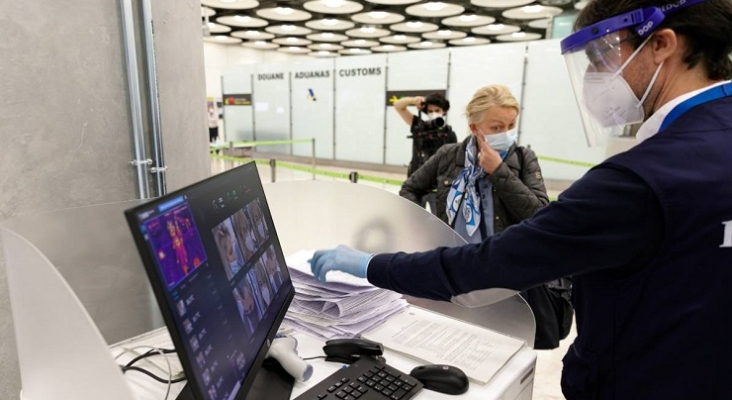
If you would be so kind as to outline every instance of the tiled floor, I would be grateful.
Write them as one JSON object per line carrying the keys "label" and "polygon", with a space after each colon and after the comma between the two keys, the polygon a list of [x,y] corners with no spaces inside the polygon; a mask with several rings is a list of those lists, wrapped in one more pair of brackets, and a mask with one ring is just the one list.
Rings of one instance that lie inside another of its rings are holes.
{"label": "tiled floor", "polygon": [[[559,348],[549,351],[537,351],[538,355],[536,369],[533,400],[555,400],[564,399],[560,386],[560,381],[563,357],[576,335],[574,325],[568,338],[562,341]],[[311,174],[284,168],[278,168],[275,173],[276,181],[303,180],[313,179]],[[212,160],[212,174],[220,173],[235,166],[233,162],[218,160]],[[405,179],[405,175],[360,170],[359,173],[388,179],[401,180]],[[363,181],[358,183],[380,188],[398,195],[399,186]],[[258,171],[263,182],[271,182],[271,168],[266,165],[258,165]],[[347,174],[354,170],[334,167],[319,167],[318,169]],[[341,179],[318,175],[315,179],[324,180],[346,181]],[[559,193],[549,193],[550,197],[556,197]]]}

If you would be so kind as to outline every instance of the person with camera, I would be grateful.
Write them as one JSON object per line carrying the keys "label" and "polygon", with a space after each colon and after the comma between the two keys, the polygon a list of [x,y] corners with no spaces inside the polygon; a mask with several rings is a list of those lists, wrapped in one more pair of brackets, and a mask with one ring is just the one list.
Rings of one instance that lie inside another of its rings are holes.
{"label": "person with camera", "polygon": [[[469,243],[478,243],[529,217],[549,203],[539,164],[533,151],[517,144],[516,122],[519,111],[519,103],[506,86],[492,85],[478,89],[464,111],[473,134],[460,143],[449,144],[442,147],[423,165],[410,176],[403,185],[399,195],[416,203],[425,194],[436,191],[436,215],[449,225]],[[573,309],[569,299],[569,280],[561,280],[527,289],[522,294],[532,309],[536,319],[535,349],[552,349],[558,347],[559,341],[568,335],[572,323]],[[479,153],[484,153],[488,161],[482,164]]]}
{"label": "person with camera", "polygon": [[[412,158],[409,165],[407,174],[408,178],[431,157],[436,153],[439,148],[446,144],[457,143],[457,137],[450,125],[446,124],[445,119],[450,107],[449,101],[440,93],[433,93],[425,97],[419,96],[401,98],[394,103],[394,107],[404,121],[409,125],[411,135],[407,137],[412,139]],[[417,200],[417,204],[423,207],[428,203],[433,214],[437,215],[434,192],[429,192]],[[412,114],[407,108],[414,105],[418,111],[417,115]],[[422,114],[426,115],[426,120],[422,119]]]}

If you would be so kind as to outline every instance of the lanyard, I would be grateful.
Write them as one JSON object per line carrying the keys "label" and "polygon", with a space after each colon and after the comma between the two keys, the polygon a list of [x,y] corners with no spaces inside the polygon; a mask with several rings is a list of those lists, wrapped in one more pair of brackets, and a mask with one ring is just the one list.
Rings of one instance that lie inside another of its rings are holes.
{"label": "lanyard", "polygon": [[713,88],[703,92],[685,101],[678,105],[668,114],[660,128],[661,131],[665,129],[678,118],[692,108],[712,101],[727,97],[732,97],[732,83],[728,83]]}

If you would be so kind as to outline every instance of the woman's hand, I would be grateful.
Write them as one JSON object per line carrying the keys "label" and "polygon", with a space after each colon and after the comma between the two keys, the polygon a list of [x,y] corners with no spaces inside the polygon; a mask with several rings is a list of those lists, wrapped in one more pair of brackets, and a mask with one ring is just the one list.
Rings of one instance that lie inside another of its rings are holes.
{"label": "woman's hand", "polygon": [[503,161],[499,153],[489,146],[485,140],[484,135],[475,135],[478,143],[478,152],[479,164],[484,171],[489,175],[493,174]]}

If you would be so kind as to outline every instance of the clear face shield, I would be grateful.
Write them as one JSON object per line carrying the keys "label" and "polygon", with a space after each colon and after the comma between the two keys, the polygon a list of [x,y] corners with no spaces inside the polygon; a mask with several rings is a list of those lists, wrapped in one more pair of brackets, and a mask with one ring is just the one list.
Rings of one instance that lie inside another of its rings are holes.
{"label": "clear face shield", "polygon": [[[645,116],[643,105],[661,69],[659,66],[641,98],[637,97],[622,75],[623,70],[632,61],[664,19],[667,14],[706,0],[678,0],[663,6],[636,10],[610,18],[589,26],[574,33],[561,42],[561,46],[580,111],[589,147],[604,145],[609,138],[622,135],[626,126],[644,121]],[[631,39],[641,37],[643,44],[633,51],[625,42]]]}

